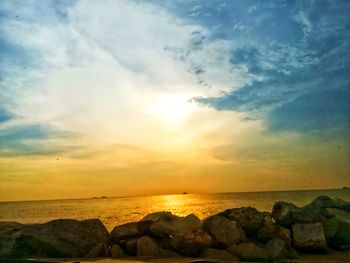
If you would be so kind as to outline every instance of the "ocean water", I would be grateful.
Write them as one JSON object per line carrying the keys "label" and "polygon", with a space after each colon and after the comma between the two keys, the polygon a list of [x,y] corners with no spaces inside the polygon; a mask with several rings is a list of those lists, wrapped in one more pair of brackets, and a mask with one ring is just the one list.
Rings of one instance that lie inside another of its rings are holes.
{"label": "ocean water", "polygon": [[39,201],[5,202],[0,202],[0,221],[16,221],[22,223],[40,223],[59,218],[83,219],[96,218],[101,219],[108,229],[112,230],[114,226],[125,223],[139,220],[149,213],[159,211],[169,211],[180,216],[184,216],[193,213],[202,219],[208,216],[222,211],[229,208],[248,206],[252,206],[262,211],[271,211],[273,204],[277,201],[284,201],[291,202],[299,206],[305,205],[318,196],[322,195],[326,195],[333,198],[340,198],[350,202],[350,189],[343,190],[323,190],[301,191],[261,192],[237,193],[203,194],[156,195],[152,196],[104,198],[94,199],[57,200]]}

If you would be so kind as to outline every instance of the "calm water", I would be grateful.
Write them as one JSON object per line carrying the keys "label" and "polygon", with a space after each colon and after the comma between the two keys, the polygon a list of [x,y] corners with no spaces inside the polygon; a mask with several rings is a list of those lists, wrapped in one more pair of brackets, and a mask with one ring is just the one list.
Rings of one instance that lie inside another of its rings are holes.
{"label": "calm water", "polygon": [[274,202],[281,200],[288,201],[300,206],[312,201],[316,196],[325,195],[335,198],[340,198],[350,202],[350,190],[319,190],[315,191],[262,192],[256,193],[233,193],[211,194],[164,195],[137,197],[120,198],[65,200],[37,201],[15,202],[4,202],[0,203],[0,221],[15,221],[23,223],[34,223],[45,222],[53,219],[62,218],[82,219],[95,218],[101,219],[110,231],[116,225],[128,222],[139,220],[147,214],[156,211],[170,211],[175,214],[182,216],[192,213],[196,214],[201,219],[229,208],[247,206],[252,206],[263,211],[271,211]]}

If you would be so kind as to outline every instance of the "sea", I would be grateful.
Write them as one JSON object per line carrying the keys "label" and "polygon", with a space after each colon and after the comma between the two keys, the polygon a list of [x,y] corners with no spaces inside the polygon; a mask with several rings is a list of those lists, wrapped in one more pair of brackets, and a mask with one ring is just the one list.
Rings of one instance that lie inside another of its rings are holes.
{"label": "sea", "polygon": [[335,189],[333,190],[309,190],[287,191],[261,192],[196,194],[151,195],[147,196],[123,197],[104,197],[81,199],[59,200],[31,201],[0,202],[0,221],[14,221],[22,223],[41,223],[60,218],[76,219],[80,220],[94,218],[98,218],[104,223],[108,230],[112,230],[117,225],[129,222],[140,220],[149,213],[160,211],[169,211],[176,215],[183,216],[193,213],[202,219],[227,209],[240,207],[251,206],[256,208],[261,211],[271,211],[275,202],[280,201],[291,202],[298,206],[303,206],[309,203],[317,197],[324,195],[334,198],[339,198],[350,202],[350,189]]}

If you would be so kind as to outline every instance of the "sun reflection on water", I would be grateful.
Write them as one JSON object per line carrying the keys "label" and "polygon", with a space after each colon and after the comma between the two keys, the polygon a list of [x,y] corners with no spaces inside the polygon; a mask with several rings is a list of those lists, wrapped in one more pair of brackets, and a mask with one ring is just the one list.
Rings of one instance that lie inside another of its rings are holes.
{"label": "sun reflection on water", "polygon": [[117,225],[140,220],[149,213],[161,211],[168,211],[179,216],[185,216],[193,213],[201,219],[229,208],[247,206],[252,206],[263,211],[270,211],[275,201],[282,200],[292,202],[300,206],[312,201],[316,196],[323,195],[327,195],[333,198],[340,198],[350,201],[349,193],[339,190],[321,190],[323,191],[285,192],[247,193],[202,194],[187,194],[128,197],[98,199],[62,200],[22,202],[6,202],[0,203],[0,221],[15,221],[23,223],[40,223],[59,218],[83,219],[96,218],[100,218],[110,231]]}

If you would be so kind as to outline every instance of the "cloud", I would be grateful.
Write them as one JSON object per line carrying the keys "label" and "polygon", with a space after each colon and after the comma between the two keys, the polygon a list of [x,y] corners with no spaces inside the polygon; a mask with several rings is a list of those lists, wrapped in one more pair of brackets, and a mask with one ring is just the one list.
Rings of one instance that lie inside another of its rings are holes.
{"label": "cloud", "polygon": [[[184,141],[191,142],[187,133],[188,126],[196,130],[197,136],[204,136],[208,129],[206,123],[199,123],[195,127],[186,121],[196,115],[200,115],[199,107],[190,99],[197,96],[212,96],[230,90],[233,85],[239,86],[250,81],[250,77],[231,65],[225,58],[229,55],[228,41],[206,41],[210,34],[208,30],[200,25],[186,23],[180,18],[156,5],[142,2],[118,1],[107,1],[102,5],[96,2],[83,1],[55,3],[57,2],[19,4],[15,1],[4,1],[0,9],[6,14],[0,30],[6,42],[1,51],[8,54],[1,68],[3,77],[1,84],[2,99],[7,111],[13,116],[10,124],[0,128],[5,131],[13,126],[40,126],[46,131],[50,131],[52,137],[57,135],[54,131],[83,136],[85,141],[70,141],[72,147],[100,148],[122,143],[147,148],[165,147],[169,142],[175,141],[181,133]],[[225,122],[230,118],[236,119],[235,114],[231,116],[216,117]],[[203,110],[214,116],[216,110]],[[50,144],[55,151],[56,144]],[[144,135],[139,136],[140,129]],[[40,138],[43,142],[48,138]],[[173,119],[174,114],[180,115]]]}
{"label": "cloud", "polygon": [[[265,16],[264,22],[259,21],[253,30],[237,37],[232,34],[232,40],[234,44],[230,45],[230,53],[229,62],[235,67],[245,71],[251,75],[251,81],[238,87],[234,86],[231,90],[219,96],[203,97],[194,98],[199,104],[211,106],[219,110],[228,110],[244,112],[255,118],[257,117],[266,121],[268,127],[275,131],[282,130],[308,131],[316,128],[328,130],[339,127],[348,127],[348,111],[343,102],[342,95],[347,98],[350,81],[347,73],[350,68],[350,62],[348,54],[350,39],[349,30],[350,20],[344,11],[350,9],[349,3],[345,1],[331,2],[326,1],[323,6],[313,2],[289,2],[273,5],[254,5],[254,15],[259,20],[259,14]],[[330,117],[329,113],[333,113],[333,121],[327,121]],[[303,120],[303,124],[298,124],[297,120]],[[326,96],[330,99],[322,103]],[[325,119],[320,112],[326,114]],[[247,38],[252,41],[246,43]],[[267,16],[270,12],[272,16]],[[280,30],[284,31],[280,35]],[[311,106],[306,106],[307,102]]]}

